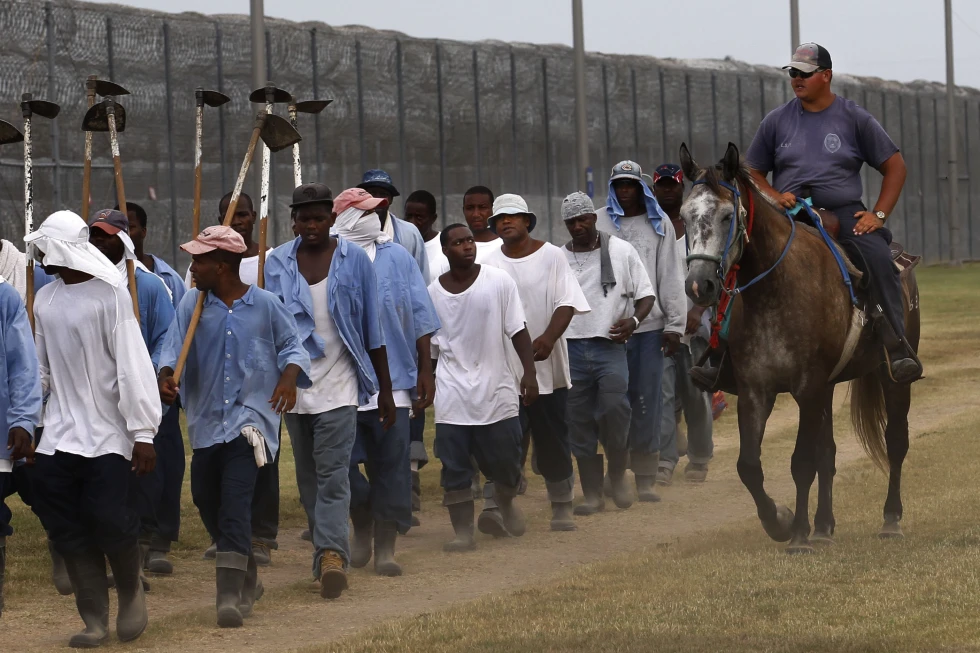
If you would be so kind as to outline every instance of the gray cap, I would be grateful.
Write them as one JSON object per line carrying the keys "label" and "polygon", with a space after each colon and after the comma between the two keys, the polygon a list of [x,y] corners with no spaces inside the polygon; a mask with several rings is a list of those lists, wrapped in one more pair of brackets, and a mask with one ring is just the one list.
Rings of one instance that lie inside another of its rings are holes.
{"label": "gray cap", "polygon": [[595,213],[595,208],[592,200],[587,194],[580,191],[576,191],[566,196],[562,202],[561,209],[561,216],[564,221],[568,221],[583,215]]}
{"label": "gray cap", "polygon": [[645,181],[652,181],[648,175],[643,174],[641,166],[634,161],[628,160],[624,160],[613,166],[610,177],[610,181],[614,181],[620,179],[627,179],[634,180],[638,182]]}

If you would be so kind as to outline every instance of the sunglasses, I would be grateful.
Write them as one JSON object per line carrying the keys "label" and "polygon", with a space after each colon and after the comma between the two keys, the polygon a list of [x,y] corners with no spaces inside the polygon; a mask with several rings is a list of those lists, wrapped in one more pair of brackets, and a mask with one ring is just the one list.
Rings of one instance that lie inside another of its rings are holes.
{"label": "sunglasses", "polygon": [[822,72],[825,69],[819,68],[811,72],[803,72],[799,70],[790,68],[788,72],[790,77],[794,79],[799,78],[804,79],[808,79],[818,72]]}

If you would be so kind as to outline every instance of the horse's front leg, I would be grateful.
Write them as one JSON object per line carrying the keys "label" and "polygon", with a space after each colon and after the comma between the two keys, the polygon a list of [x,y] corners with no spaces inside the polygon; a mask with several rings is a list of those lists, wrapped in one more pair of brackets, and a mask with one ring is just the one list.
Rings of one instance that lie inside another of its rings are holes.
{"label": "horse's front leg", "polygon": [[824,452],[823,440],[827,429],[827,424],[832,422],[832,409],[833,387],[829,386],[818,393],[796,397],[800,410],[800,420],[796,445],[791,461],[791,472],[797,489],[796,512],[792,528],[792,536],[787,553],[812,553],[813,548],[809,540],[810,527],[808,506],[810,491]]}
{"label": "horse's front leg", "polygon": [[744,389],[740,388],[738,404],[738,419],[740,438],[740,450],[737,466],[739,477],[754,499],[759,517],[767,534],[776,541],[788,541],[791,536],[790,526],[793,520],[793,513],[785,506],[778,506],[764,490],[764,475],[761,462],[761,446],[767,421],[772,411],[776,396],[774,392],[754,388]]}
{"label": "horse's front leg", "polygon": [[887,423],[885,431],[885,437],[889,466],[889,475],[888,490],[883,512],[884,522],[879,534],[880,538],[904,538],[900,523],[903,511],[901,495],[901,477],[903,463],[909,448],[908,412],[910,408],[911,394],[909,384],[895,384],[885,380],[883,386],[887,416]]}
{"label": "horse's front leg", "polygon": [[819,445],[817,469],[818,487],[818,501],[814,521],[814,532],[810,539],[813,544],[833,544],[833,536],[835,529],[835,519],[833,513],[833,483],[836,472],[836,445],[834,440],[833,421],[833,390],[831,396],[828,408],[828,418],[824,422]]}

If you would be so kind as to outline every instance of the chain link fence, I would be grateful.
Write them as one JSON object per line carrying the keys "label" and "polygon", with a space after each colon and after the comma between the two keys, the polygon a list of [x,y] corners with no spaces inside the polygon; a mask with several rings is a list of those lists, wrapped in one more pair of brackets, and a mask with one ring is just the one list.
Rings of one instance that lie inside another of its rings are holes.
{"label": "chain link fence", "polygon": [[[321,180],[336,191],[357,184],[365,168],[384,168],[404,195],[424,187],[438,198],[441,224],[461,220],[462,191],[475,184],[524,195],[539,217],[539,235],[560,243],[568,239],[558,214],[561,198],[576,188],[573,59],[570,48],[494,42],[466,43],[412,38],[393,32],[266,19],[268,77],[298,99],[331,98],[335,101],[319,116],[299,116],[304,180]],[[119,99],[127,109],[127,126],[120,143],[128,199],[144,206],[150,215],[147,249],[184,267],[188,262],[176,245],[192,237],[194,90],[198,85],[224,92],[234,101],[205,113],[202,224],[218,219],[217,201],[234,184],[257,107],[246,100],[251,89],[249,17],[171,14],[71,1],[3,0],[0,13],[0,118],[22,125],[19,103],[22,92],[61,103],[62,114],[53,122],[35,118],[35,211],[40,218],[61,207],[81,212],[82,120],[86,106],[83,80],[91,73],[124,85],[132,94]],[[791,98],[787,77],[777,69],[733,61],[657,59],[592,53],[586,57],[590,159],[595,170],[597,203],[604,200],[607,170],[620,159],[633,158],[650,170],[661,162],[677,159],[677,147],[685,140],[701,163],[716,162],[730,141],[746,149],[763,115]],[[889,225],[897,238],[932,264],[950,258],[944,86],[930,83],[903,84],[836,74],[835,91],[860,103],[876,116],[902,150],[910,171],[903,195]],[[960,142],[960,253],[971,260],[980,252],[980,147],[980,91],[957,89]],[[3,236],[16,242],[23,234],[23,176],[20,147],[8,145],[0,154],[0,228]],[[293,181],[289,150],[273,156],[269,241],[277,244],[291,237],[288,206]],[[108,138],[96,133],[90,211],[115,204]],[[866,203],[872,204],[880,186],[880,175],[865,168]],[[247,188],[255,188],[256,165]]]}

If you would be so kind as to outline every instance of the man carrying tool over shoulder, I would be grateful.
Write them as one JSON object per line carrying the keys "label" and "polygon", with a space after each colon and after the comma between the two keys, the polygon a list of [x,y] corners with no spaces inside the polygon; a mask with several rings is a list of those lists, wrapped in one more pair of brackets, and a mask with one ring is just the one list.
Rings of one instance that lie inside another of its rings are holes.
{"label": "man carrying tool over shoulder", "polygon": [[[905,162],[897,146],[871,114],[851,100],[832,93],[833,64],[829,51],[815,43],[804,43],[797,48],[790,63],[782,68],[788,70],[795,98],[769,113],[763,120],[745,157],[753,178],[760,190],[785,209],[792,209],[803,188],[810,187],[814,206],[831,210],[840,222],[838,240],[860,250],[871,276],[872,297],[881,305],[886,333],[884,337],[891,377],[898,383],[910,383],[921,376],[921,368],[904,337],[904,306],[899,272],[893,263],[890,251],[891,232],[883,226],[898,201],[906,176]],[[861,168],[866,163],[883,174],[879,198],[870,212],[862,202]],[[692,377],[702,385],[714,386],[719,367],[692,368]],[[765,176],[770,172],[774,173],[771,186]]]}
{"label": "man carrying tool over shoulder", "polygon": [[[252,501],[259,469],[279,451],[280,415],[294,407],[297,387],[310,388],[310,359],[298,337],[296,322],[275,294],[241,282],[239,268],[246,246],[240,235],[230,227],[211,226],[181,248],[193,256],[192,273],[197,287],[185,294],[169,332],[160,361],[159,388],[164,404],[172,404],[180,391],[187,418],[190,444],[194,451],[191,463],[191,492],[216,549],[217,620],[220,627],[239,627],[250,613],[254,602],[262,593],[251,543]],[[207,293],[181,379],[174,379],[174,370],[201,292]]]}

